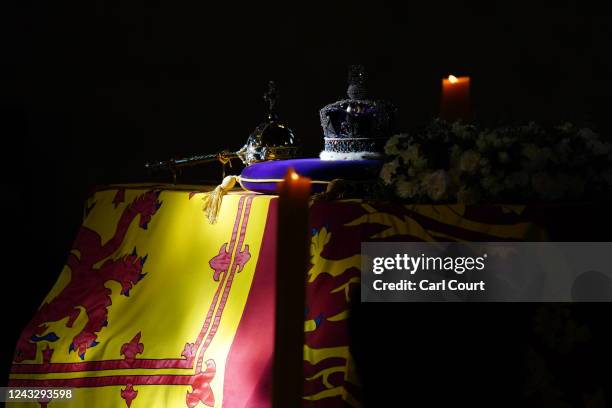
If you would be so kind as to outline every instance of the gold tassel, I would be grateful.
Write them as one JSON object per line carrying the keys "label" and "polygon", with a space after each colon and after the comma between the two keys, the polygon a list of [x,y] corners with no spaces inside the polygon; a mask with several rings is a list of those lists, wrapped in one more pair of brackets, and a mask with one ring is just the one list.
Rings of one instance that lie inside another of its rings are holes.
{"label": "gold tassel", "polygon": [[215,223],[222,204],[223,196],[235,186],[239,176],[228,176],[223,179],[223,182],[212,191],[204,195],[203,200],[204,202],[203,209],[211,225]]}

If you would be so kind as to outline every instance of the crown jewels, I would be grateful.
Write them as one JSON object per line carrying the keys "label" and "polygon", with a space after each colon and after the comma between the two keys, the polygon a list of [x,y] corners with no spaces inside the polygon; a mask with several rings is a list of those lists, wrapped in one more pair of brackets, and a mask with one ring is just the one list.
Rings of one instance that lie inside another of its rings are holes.
{"label": "crown jewels", "polygon": [[250,135],[245,145],[237,153],[240,158],[245,164],[249,165],[256,162],[271,160],[288,159],[296,157],[299,152],[298,141],[292,130],[279,120],[276,111],[276,106],[278,99],[278,94],[276,85],[273,81],[269,81],[268,90],[264,95],[264,99],[268,104],[268,111],[267,120],[258,125]]}
{"label": "crown jewels", "polygon": [[366,79],[364,66],[358,65],[351,67],[349,72],[348,99],[341,100],[326,106],[320,110],[320,119],[324,134],[324,150],[319,157],[324,160],[354,160],[373,159],[382,157],[383,148],[387,140],[394,132],[396,108],[390,102],[369,99],[365,85]]}

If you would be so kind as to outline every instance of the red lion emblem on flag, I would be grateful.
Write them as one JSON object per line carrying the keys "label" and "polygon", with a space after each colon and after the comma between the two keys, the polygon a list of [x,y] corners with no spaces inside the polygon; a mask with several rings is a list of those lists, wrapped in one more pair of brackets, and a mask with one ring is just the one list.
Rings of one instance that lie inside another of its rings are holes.
{"label": "red lion emblem on flag", "polygon": [[[97,345],[97,335],[107,324],[108,308],[111,304],[111,290],[105,287],[106,282],[115,281],[121,285],[121,294],[129,297],[130,290],[146,275],[142,271],[148,255],[139,256],[135,247],[131,253],[122,255],[114,259],[110,257],[120,249],[128,229],[133,221],[139,216],[138,226],[146,230],[151,219],[159,209],[162,203],[158,199],[161,191],[148,191],[138,197],[125,208],[116,226],[115,235],[102,245],[100,234],[86,227],[81,227],[66,264],[71,270],[70,282],[55,298],[41,306],[37,313],[24,330],[18,341],[14,361],[19,362],[36,359],[37,343],[43,340],[53,342],[60,338],[53,332],[45,333],[49,327],[45,323],[54,322],[69,317],[66,326],[71,328],[83,309],[88,319],[84,327],[72,340],[68,352],[76,351],[81,359],[85,358],[86,350]],[[102,266],[93,267],[103,260]]]}

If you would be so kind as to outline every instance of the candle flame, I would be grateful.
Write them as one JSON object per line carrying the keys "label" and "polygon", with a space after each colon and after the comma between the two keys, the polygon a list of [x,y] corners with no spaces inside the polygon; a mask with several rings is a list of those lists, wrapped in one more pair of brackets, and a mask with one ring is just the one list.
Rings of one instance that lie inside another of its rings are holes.
{"label": "candle flame", "polygon": [[292,180],[297,180],[299,179],[299,175],[294,171],[291,171],[290,176]]}
{"label": "candle flame", "polygon": [[453,75],[449,75],[448,78],[449,82],[454,84],[458,82],[458,78],[457,77]]}

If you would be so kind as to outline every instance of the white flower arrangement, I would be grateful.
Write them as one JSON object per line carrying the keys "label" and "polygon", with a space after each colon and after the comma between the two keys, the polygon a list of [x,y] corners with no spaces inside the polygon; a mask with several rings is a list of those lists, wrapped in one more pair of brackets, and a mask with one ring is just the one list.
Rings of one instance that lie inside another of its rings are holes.
{"label": "white flower arrangement", "polygon": [[612,188],[612,144],[590,129],[576,127],[569,123],[551,128],[545,128],[533,123],[523,126],[482,129],[459,122],[452,124],[436,119],[425,131],[414,134],[401,134],[391,137],[385,146],[386,160],[379,177],[398,197],[415,202],[459,202],[469,204],[499,202],[548,202],[571,201],[605,197],[610,199]]}

